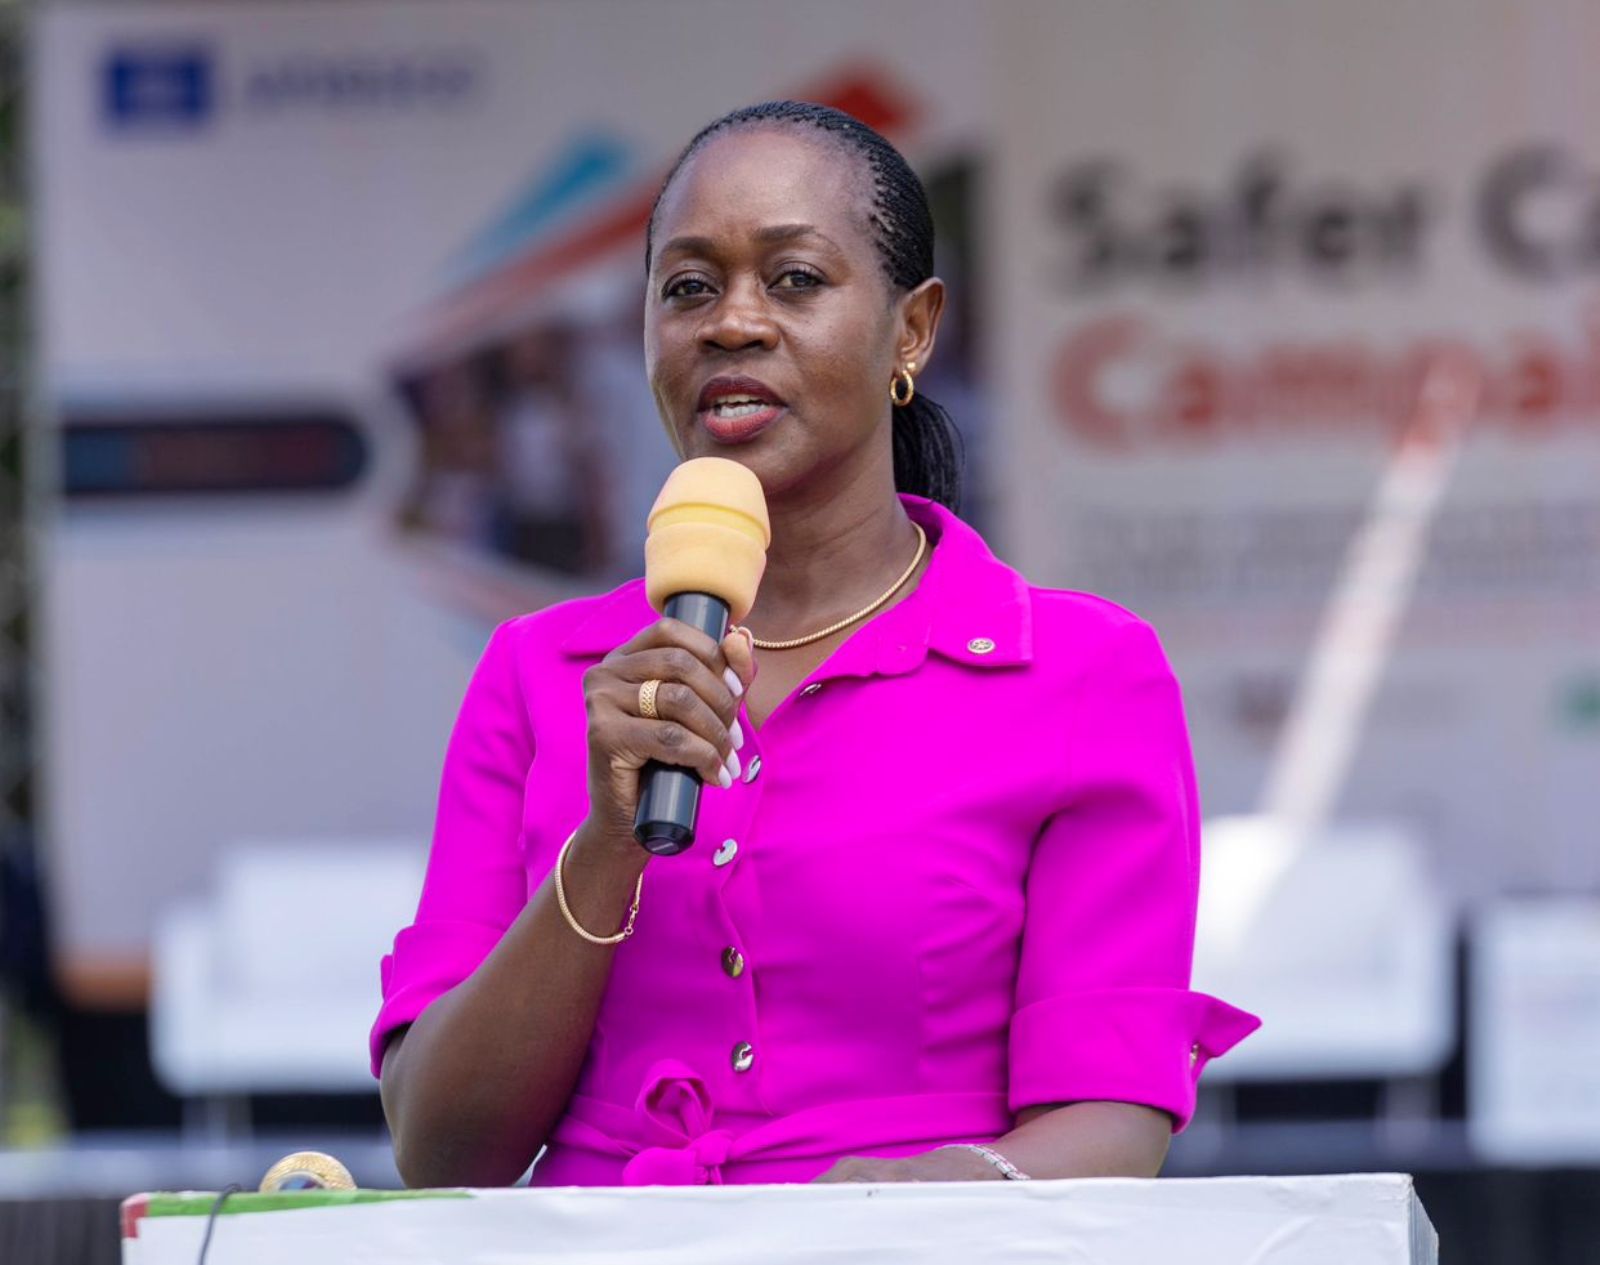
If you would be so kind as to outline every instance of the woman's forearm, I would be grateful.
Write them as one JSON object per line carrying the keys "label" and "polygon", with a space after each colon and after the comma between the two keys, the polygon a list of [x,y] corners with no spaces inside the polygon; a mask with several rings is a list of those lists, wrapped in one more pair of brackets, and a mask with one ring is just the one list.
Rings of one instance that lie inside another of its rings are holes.
{"label": "woman's forearm", "polygon": [[[470,977],[429,1006],[385,1051],[381,1080],[382,1100],[391,1131],[399,1174],[408,1186],[507,1185],[527,1169],[565,1109],[580,1071],[616,949],[582,941],[565,922],[548,877],[493,951]],[[618,928],[646,855],[634,843],[576,839],[564,869],[568,903],[580,924],[599,935]]]}
{"label": "woman's forearm", "polygon": [[1035,1178],[1068,1178],[1114,1176],[1151,1178],[1159,1173],[1171,1140],[1171,1118],[1162,1111],[1140,1105],[1106,1101],[1087,1101],[1071,1104],[1030,1108],[1019,1114],[1017,1127],[997,1140],[993,1147],[1024,1172]]}

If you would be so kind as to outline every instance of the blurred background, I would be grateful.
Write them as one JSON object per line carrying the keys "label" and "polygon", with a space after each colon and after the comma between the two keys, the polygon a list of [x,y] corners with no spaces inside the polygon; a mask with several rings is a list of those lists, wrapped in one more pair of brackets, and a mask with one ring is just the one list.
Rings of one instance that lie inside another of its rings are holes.
{"label": "blurred background", "polygon": [[1265,1016],[1263,1032],[1208,1071],[1200,1117],[1173,1145],[1171,1175],[1412,1171],[1453,1265],[1600,1260],[1600,246],[1600,8],[1581,0],[1127,0],[851,0],[486,0],[0,4],[0,1259],[116,1260],[116,1201],[134,1191],[250,1185],[283,1152],[313,1145],[340,1155],[364,1185],[397,1185],[364,1053],[381,952],[415,905],[443,749],[467,675],[497,621],[640,574],[645,512],[672,461],[641,372],[642,228],[663,171],[698,126],[737,104],[790,95],[846,108],[896,141],[929,185],[955,308],[920,389],[947,405],[967,441],[966,517],[1036,583],[1097,591],[1155,622],[1184,683],[1208,821],[1197,983]]}

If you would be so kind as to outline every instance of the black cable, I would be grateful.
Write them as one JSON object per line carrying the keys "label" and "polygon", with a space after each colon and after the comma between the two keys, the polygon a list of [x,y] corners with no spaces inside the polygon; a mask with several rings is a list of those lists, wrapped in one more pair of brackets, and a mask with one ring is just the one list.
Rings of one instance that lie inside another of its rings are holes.
{"label": "black cable", "polygon": [[239,1183],[231,1183],[219,1193],[209,1213],[199,1254],[197,1265],[205,1265],[214,1227],[225,1202],[231,1194],[242,1192],[243,1188]]}

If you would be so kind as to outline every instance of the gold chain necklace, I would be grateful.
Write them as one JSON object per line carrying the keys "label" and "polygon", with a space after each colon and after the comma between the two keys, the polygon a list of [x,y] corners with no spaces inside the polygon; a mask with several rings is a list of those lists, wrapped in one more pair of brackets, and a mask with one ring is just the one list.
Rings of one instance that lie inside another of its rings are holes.
{"label": "gold chain necklace", "polygon": [[909,579],[922,559],[927,545],[927,537],[920,525],[913,520],[912,524],[918,534],[919,542],[915,555],[906,570],[886,592],[867,607],[815,633],[789,640],[771,641],[750,636],[755,647],[770,650],[783,650],[795,648],[820,640],[874,613],[894,596]]}

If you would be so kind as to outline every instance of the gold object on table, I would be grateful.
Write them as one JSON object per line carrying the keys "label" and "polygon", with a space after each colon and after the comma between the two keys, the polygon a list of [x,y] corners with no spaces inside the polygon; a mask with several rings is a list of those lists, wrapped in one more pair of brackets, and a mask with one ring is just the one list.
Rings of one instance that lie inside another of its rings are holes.
{"label": "gold object on table", "polygon": [[356,1185],[350,1172],[340,1161],[324,1153],[312,1151],[303,1151],[290,1154],[273,1164],[262,1178],[259,1188],[261,1192],[270,1193],[288,1189],[300,1189],[315,1188],[337,1190],[355,1189]]}

